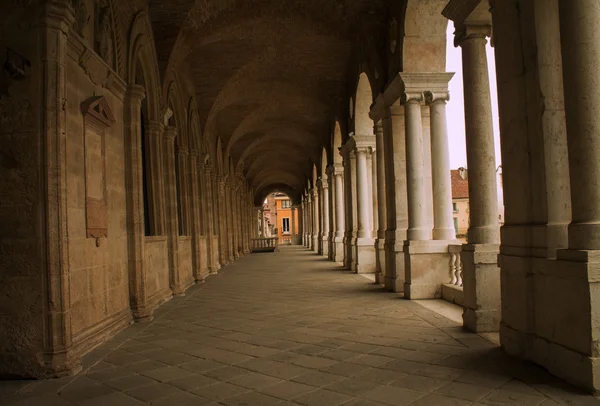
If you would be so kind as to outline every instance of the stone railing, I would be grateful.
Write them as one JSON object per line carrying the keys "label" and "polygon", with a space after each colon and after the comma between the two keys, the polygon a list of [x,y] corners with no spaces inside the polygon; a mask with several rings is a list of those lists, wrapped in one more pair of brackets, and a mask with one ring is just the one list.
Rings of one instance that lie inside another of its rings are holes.
{"label": "stone railing", "polygon": [[449,272],[449,282],[442,285],[442,298],[447,301],[463,306],[464,304],[463,281],[462,268],[463,270],[461,258],[462,245],[448,245],[448,251],[450,255]]}
{"label": "stone railing", "polygon": [[251,248],[252,252],[273,252],[277,249],[278,245],[278,237],[269,237],[265,238],[254,238],[251,240],[252,244]]}

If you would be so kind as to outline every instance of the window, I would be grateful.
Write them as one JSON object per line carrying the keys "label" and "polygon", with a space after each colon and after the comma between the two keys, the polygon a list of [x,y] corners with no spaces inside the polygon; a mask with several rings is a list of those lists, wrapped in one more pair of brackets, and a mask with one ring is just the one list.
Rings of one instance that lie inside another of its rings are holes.
{"label": "window", "polygon": [[454,227],[457,234],[458,232],[458,218],[455,217],[453,220],[454,220]]}
{"label": "window", "polygon": [[282,221],[282,232],[285,233],[289,233],[290,231],[290,219],[288,218],[283,218]]}
{"label": "window", "polygon": [[283,209],[287,209],[291,208],[291,201],[289,200],[282,200],[282,207]]}
{"label": "window", "polygon": [[458,212],[458,210],[457,203],[455,202],[453,202],[453,210],[454,212]]}

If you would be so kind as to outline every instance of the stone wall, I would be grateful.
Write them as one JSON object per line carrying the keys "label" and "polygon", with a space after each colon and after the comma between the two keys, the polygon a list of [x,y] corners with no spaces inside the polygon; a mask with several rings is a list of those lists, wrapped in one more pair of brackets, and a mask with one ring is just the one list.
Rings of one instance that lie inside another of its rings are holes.
{"label": "stone wall", "polygon": [[3,17],[0,26],[0,46],[3,58],[6,47],[15,51],[14,61],[18,64],[24,58],[32,62],[27,71],[29,76],[19,81],[7,80],[3,71],[0,75],[0,187],[0,277],[0,361],[0,378],[14,375],[31,376],[41,373],[41,365],[37,355],[43,351],[43,313],[44,309],[43,278],[45,256],[44,203],[45,199],[43,179],[41,175],[43,146],[40,129],[41,101],[39,94],[42,66],[38,47],[39,38],[34,19],[35,2],[26,8],[18,5],[14,2],[0,2],[0,13]]}
{"label": "stone wall", "polygon": [[168,247],[166,237],[145,237],[145,252],[144,264],[146,279],[146,284],[147,294],[153,304],[157,305],[169,299],[171,295],[169,272]]}

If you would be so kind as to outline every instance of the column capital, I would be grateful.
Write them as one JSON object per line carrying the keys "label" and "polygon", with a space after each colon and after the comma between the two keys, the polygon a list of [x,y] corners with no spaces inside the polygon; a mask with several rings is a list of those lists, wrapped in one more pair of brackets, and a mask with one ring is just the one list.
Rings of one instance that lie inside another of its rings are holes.
{"label": "column capital", "polygon": [[449,82],[454,76],[454,72],[415,73],[407,72],[399,73],[404,90],[400,97],[402,104],[418,102],[419,103],[423,102],[430,93],[435,95],[440,94],[447,94]]}
{"label": "column capital", "polygon": [[440,102],[444,104],[450,100],[450,93],[448,92],[434,92],[428,91],[426,92],[425,93],[425,101],[427,105],[429,105]]}
{"label": "column capital", "polygon": [[456,27],[455,34],[454,43],[455,47],[462,46],[465,41],[474,39],[478,39],[486,41],[487,37],[491,37],[492,33],[492,28],[491,24],[465,24]]}
{"label": "column capital", "polygon": [[137,84],[130,84],[126,91],[126,97],[130,103],[137,103],[139,106],[146,97],[146,92],[144,86]]}
{"label": "column capital", "polygon": [[158,135],[163,134],[164,130],[164,125],[159,122],[155,120],[149,120],[144,123],[144,125],[146,129],[149,134],[156,134]]}
{"label": "column capital", "polygon": [[163,133],[165,140],[172,142],[174,142],[175,139],[177,135],[177,128],[172,126],[166,126],[164,129],[164,133]]}
{"label": "column capital", "polygon": [[67,34],[75,22],[75,12],[70,1],[66,0],[52,0],[47,2],[45,8],[46,10],[44,16],[41,21],[42,25],[58,29],[64,33]]}
{"label": "column capital", "polygon": [[333,164],[328,166],[327,168],[327,172],[329,175],[336,176],[342,176],[343,174],[343,164],[339,163],[335,163]]}
{"label": "column capital", "polygon": [[422,92],[418,92],[414,91],[415,92],[406,92],[402,93],[400,100],[402,105],[406,104],[413,103],[421,104],[424,100],[424,97]]}

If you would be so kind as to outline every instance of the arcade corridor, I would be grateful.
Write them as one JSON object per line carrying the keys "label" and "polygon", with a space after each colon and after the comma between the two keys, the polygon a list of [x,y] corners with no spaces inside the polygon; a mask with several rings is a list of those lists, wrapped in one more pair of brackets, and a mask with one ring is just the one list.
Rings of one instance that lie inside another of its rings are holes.
{"label": "arcade corridor", "polygon": [[83,359],[83,371],[78,376],[46,381],[0,381],[0,402],[1,406],[126,405],[182,406],[189,405],[364,405],[461,405],[594,405],[600,402],[571,388],[538,367],[507,357],[496,347],[477,335],[465,332],[454,322],[428,310],[416,301],[406,301],[370,282],[363,276],[350,273],[303,247],[293,246],[272,254],[249,255],[191,289],[186,296],[174,298],[157,310],[153,322],[134,324]]}

